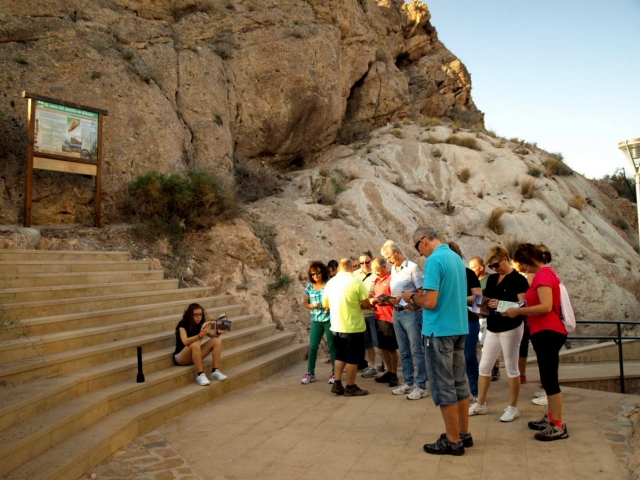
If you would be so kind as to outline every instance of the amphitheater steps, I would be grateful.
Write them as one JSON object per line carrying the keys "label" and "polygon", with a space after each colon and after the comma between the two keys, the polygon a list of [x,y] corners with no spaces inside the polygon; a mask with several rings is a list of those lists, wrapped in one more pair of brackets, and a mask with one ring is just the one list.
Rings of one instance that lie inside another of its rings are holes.
{"label": "amphitheater steps", "polygon": [[[214,295],[209,288],[178,289],[176,280],[165,280],[163,270],[151,270],[148,261],[132,261],[129,252],[67,252],[0,250],[0,299],[2,303],[0,337],[0,478],[76,478],[135,437],[167,421],[262,379],[304,358],[308,346],[294,343],[294,334],[277,332],[274,324],[263,324],[260,315],[250,313],[230,295]],[[175,367],[172,359],[175,342],[175,327],[187,304],[200,302],[212,319],[224,312],[233,322],[233,331],[223,335],[222,368],[229,378],[206,387],[196,385],[194,367]],[[141,347],[145,378],[144,383],[137,383],[137,347]]]}

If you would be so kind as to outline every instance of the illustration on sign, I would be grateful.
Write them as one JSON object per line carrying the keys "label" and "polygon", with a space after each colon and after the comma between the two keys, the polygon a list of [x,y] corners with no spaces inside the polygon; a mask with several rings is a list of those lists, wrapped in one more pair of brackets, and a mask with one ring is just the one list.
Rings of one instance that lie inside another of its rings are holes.
{"label": "illustration on sign", "polygon": [[40,153],[60,155],[72,158],[80,158],[97,162],[98,130],[98,122],[99,114],[38,100],[36,100],[34,153]]}

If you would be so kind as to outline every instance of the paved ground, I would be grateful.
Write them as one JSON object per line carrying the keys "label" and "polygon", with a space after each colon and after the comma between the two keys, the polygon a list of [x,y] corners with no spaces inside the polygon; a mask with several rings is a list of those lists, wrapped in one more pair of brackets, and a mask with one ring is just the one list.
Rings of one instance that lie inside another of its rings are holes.
{"label": "paved ground", "polygon": [[318,382],[301,386],[300,381],[307,364],[300,363],[285,371],[197,411],[168,423],[129,444],[81,478],[122,479],[321,479],[379,479],[411,478],[499,480],[530,479],[552,475],[553,480],[576,479],[628,479],[626,464],[632,452],[630,441],[632,430],[629,413],[640,406],[640,397],[572,388],[565,388],[565,417],[570,439],[546,443],[535,441],[525,422],[542,417],[543,409],[530,403],[533,392],[539,388],[535,366],[529,366],[529,383],[522,386],[520,406],[521,417],[511,423],[500,423],[499,418],[507,404],[507,383],[505,379],[492,383],[488,398],[490,414],[470,418],[470,425],[475,445],[462,457],[432,456],[423,452],[422,444],[434,441],[444,430],[440,414],[430,398],[414,401],[391,395],[389,388],[359,377],[358,384],[372,393],[367,397],[351,398],[332,395],[326,381],[330,375],[329,365],[319,364],[316,372]]}

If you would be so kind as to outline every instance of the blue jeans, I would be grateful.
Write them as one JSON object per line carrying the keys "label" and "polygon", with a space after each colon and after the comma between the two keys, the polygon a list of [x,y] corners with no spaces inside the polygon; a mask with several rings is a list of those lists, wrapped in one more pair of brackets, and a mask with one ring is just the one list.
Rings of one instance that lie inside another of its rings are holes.
{"label": "blue jeans", "polygon": [[466,364],[466,374],[468,378],[470,391],[473,397],[477,399],[478,393],[479,364],[477,354],[477,349],[479,330],[479,321],[474,322],[469,322],[469,332],[466,338],[464,352]]}
{"label": "blue jeans", "polygon": [[414,385],[414,360],[416,365],[416,370],[415,383],[422,389],[426,389],[427,374],[424,351],[422,344],[422,317],[421,312],[412,312],[408,310],[404,310],[398,311],[394,310],[393,319],[393,324],[397,342],[401,357],[402,374],[407,385]]}
{"label": "blue jeans", "polygon": [[460,401],[469,398],[470,394],[467,378],[465,372],[464,348],[466,335],[435,337],[432,333],[431,337],[423,337],[424,347],[426,354],[431,396],[436,406],[456,404]]}

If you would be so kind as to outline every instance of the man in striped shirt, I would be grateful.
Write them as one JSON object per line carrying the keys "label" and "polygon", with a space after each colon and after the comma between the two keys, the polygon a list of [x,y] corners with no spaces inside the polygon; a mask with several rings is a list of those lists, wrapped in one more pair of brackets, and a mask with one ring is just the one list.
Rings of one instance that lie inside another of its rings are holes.
{"label": "man in striped shirt", "polygon": [[423,275],[418,265],[405,258],[397,244],[389,239],[381,248],[381,254],[391,266],[391,301],[394,305],[393,324],[401,357],[402,372],[405,384],[392,390],[393,395],[406,395],[409,400],[417,400],[429,396],[426,387],[427,373],[421,336],[422,326],[422,317],[420,311],[416,311],[400,297],[404,291],[415,293],[422,291],[423,281]]}

